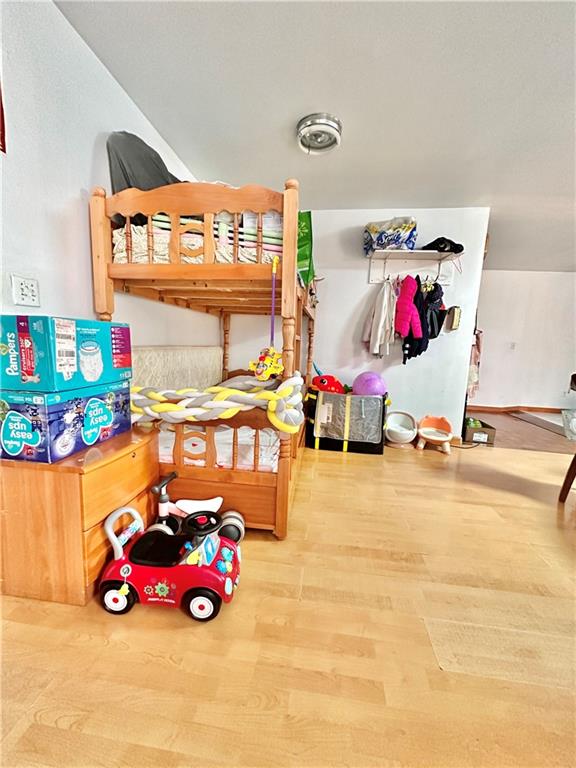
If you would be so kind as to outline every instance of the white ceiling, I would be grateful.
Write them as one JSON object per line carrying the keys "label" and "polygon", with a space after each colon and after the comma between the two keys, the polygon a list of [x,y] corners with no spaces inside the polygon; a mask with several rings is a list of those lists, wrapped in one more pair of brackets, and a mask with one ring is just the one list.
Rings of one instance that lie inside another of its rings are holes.
{"label": "white ceiling", "polygon": [[[488,205],[492,207],[491,240],[487,266],[502,269],[576,270],[574,225],[575,153],[575,7],[574,3],[408,2],[118,2],[58,2],[60,9],[198,179],[222,179],[234,184],[254,182],[281,189],[285,177],[300,178],[302,207],[314,209]],[[331,111],[343,120],[342,147],[325,157],[307,157],[297,147],[294,136],[297,119],[312,111]]]}

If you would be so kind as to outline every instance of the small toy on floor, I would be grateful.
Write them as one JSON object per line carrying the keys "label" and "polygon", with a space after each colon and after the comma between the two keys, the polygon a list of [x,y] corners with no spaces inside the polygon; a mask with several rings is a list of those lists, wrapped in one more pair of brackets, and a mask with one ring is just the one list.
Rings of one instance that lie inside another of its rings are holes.
{"label": "small toy on floor", "polygon": [[402,411],[395,411],[387,414],[385,428],[385,436],[388,446],[396,448],[413,448],[413,442],[417,436],[418,431],[416,419],[409,413]]}
{"label": "small toy on floor", "polygon": [[450,454],[450,442],[453,436],[451,423],[444,417],[439,417],[427,415],[419,422],[418,429],[418,442],[416,446],[418,450],[423,450],[427,442],[438,447],[444,454]]}
{"label": "small toy on floor", "polygon": [[[219,496],[204,500],[182,499],[172,502],[167,491],[167,485],[178,477],[178,472],[172,472],[149,490],[158,497],[158,516],[155,524],[150,526],[148,530],[158,529],[167,534],[180,534],[184,532],[184,521],[188,516],[198,513],[218,513],[223,503],[223,497]],[[243,539],[245,531],[244,519],[240,513],[231,510],[222,514],[222,526],[219,533],[238,543]]]}
{"label": "small toy on floor", "polygon": [[[174,472],[155,487],[159,497],[159,520],[146,531],[140,514],[130,507],[123,507],[110,514],[105,521],[104,528],[113,550],[114,560],[106,566],[100,582],[100,595],[102,604],[106,611],[117,614],[127,613],[137,601],[147,604],[161,604],[173,607],[182,606],[195,621],[206,622],[216,617],[223,602],[230,602],[239,583],[241,554],[240,543],[244,533],[244,521],[239,513],[230,511],[221,516],[217,511],[222,502],[222,497],[206,500],[181,500],[173,504],[165,492],[167,483],[177,476]],[[126,514],[133,520],[121,533],[115,534],[114,525]]]}

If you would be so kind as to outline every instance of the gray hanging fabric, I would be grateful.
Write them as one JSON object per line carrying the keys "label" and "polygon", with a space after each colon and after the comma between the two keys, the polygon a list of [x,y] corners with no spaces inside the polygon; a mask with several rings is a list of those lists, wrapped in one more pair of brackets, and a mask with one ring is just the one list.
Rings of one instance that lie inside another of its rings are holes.
{"label": "gray hanging fabric", "polygon": [[[111,133],[107,140],[107,148],[112,190],[114,194],[128,188],[135,188],[143,190],[149,190],[181,181],[169,171],[159,154],[136,135],[123,131]],[[143,225],[147,223],[145,217],[135,215],[132,219],[132,225]],[[113,220],[122,226],[125,222],[123,217],[117,216]]]}

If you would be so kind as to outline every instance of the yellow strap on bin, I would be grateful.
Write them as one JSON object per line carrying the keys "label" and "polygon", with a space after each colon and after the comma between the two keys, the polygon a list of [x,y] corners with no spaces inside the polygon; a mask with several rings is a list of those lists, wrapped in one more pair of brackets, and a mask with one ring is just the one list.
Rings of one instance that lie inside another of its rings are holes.
{"label": "yellow strap on bin", "polygon": [[[323,392],[319,390],[317,397],[317,402],[315,412],[315,416],[318,417],[323,404]],[[320,438],[317,436],[315,436],[314,447],[317,451],[320,447]],[[321,422],[318,423],[321,424]]]}
{"label": "yellow strap on bin", "polygon": [[343,452],[348,452],[348,441],[350,426],[351,394],[346,395],[345,410],[344,435],[343,448]]}

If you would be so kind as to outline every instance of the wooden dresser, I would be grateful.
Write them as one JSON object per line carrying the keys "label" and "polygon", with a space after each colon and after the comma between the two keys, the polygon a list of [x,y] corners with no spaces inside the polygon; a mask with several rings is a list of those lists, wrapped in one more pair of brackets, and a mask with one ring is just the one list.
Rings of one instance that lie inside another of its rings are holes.
{"label": "wooden dresser", "polygon": [[147,523],[155,515],[154,500],[147,490],[159,479],[157,433],[134,430],[52,465],[8,460],[1,461],[3,503],[0,519],[2,593],[10,595],[83,605],[89,600],[110,550],[103,528],[103,521],[110,512],[123,505],[136,507]]}

